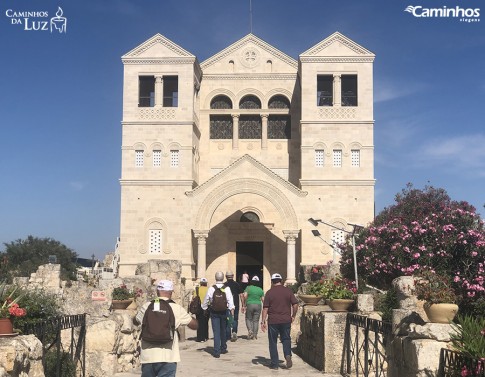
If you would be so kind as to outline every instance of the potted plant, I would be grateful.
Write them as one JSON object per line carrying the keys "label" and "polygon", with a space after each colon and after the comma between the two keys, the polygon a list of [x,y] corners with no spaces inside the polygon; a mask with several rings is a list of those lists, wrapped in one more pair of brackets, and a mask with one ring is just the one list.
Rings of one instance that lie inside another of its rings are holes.
{"label": "potted plant", "polygon": [[414,292],[418,299],[425,301],[424,308],[430,322],[439,323],[450,323],[458,312],[458,304],[456,306],[457,296],[451,284],[451,279],[445,276],[436,273],[432,271],[425,271],[416,277],[414,283],[415,285]]}
{"label": "potted plant", "polygon": [[115,287],[112,292],[112,309],[125,309],[132,303],[134,298],[141,296],[142,290],[135,287],[130,291],[124,283],[118,287]]}
{"label": "potted plant", "polygon": [[25,309],[19,307],[18,302],[22,295],[14,296],[18,288],[8,289],[5,282],[0,285],[0,336],[7,336],[16,335],[13,330],[13,319],[16,317],[21,317],[26,315],[27,313]]}
{"label": "potted plant", "polygon": [[347,311],[354,302],[354,296],[356,292],[355,282],[353,282],[338,275],[334,277],[326,279],[326,284],[328,288],[328,292],[326,296],[328,305],[330,306],[332,310],[341,311]]}
{"label": "potted plant", "polygon": [[320,300],[326,296],[327,289],[324,283],[320,280],[321,281],[315,281],[309,282],[303,285],[302,286],[302,292],[304,293],[297,295],[305,304],[310,305],[317,305],[320,301]]}
{"label": "potted plant", "polygon": [[311,281],[317,281],[321,280],[324,275],[325,271],[325,267],[322,265],[313,265],[310,269],[310,277]]}

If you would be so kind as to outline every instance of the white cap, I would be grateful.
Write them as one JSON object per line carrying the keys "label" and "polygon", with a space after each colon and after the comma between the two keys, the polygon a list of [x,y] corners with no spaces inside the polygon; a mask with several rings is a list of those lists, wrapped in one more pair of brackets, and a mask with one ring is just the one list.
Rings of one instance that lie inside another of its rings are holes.
{"label": "white cap", "polygon": [[271,280],[282,279],[282,276],[278,273],[274,273],[273,275],[272,273]]}
{"label": "white cap", "polygon": [[205,278],[201,278],[200,281],[202,283],[206,283],[209,281]]}
{"label": "white cap", "polygon": [[233,277],[234,277],[234,273],[230,270],[228,271],[226,271],[226,278]]}
{"label": "white cap", "polygon": [[259,281],[259,277],[257,276],[255,276],[250,280],[255,281]]}
{"label": "white cap", "polygon": [[157,285],[157,290],[162,291],[173,291],[174,287],[173,282],[169,280],[160,280]]}

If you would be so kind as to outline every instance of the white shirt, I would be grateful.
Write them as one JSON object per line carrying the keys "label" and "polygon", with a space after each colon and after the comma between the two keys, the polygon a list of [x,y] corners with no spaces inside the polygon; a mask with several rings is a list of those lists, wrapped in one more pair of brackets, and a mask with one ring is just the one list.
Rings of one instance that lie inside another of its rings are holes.
{"label": "white shirt", "polygon": [[[226,298],[229,310],[233,310],[235,307],[232,293],[229,287],[224,287],[224,285],[225,284],[221,282],[217,282],[215,285],[219,288],[224,288],[223,290],[226,294]],[[202,304],[202,308],[203,310],[207,310],[209,306],[212,301],[212,297],[215,290],[214,286],[210,286],[212,287],[209,287],[208,291],[204,299]]]}

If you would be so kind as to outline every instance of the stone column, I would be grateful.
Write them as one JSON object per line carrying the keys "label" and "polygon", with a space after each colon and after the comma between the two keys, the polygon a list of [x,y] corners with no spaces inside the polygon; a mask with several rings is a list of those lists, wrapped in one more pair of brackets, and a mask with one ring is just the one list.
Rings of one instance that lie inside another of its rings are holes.
{"label": "stone column", "polygon": [[333,79],[334,77],[333,88],[333,106],[337,106],[340,107],[341,105],[341,75],[339,74],[334,74]]}
{"label": "stone column", "polygon": [[295,248],[296,242],[297,236],[298,238],[299,231],[288,231],[283,231],[286,239],[287,245],[287,277],[284,285],[292,284],[296,283],[296,268],[295,264],[296,254]]}
{"label": "stone column", "polygon": [[262,122],[262,133],[261,148],[263,149],[267,149],[267,142],[268,134],[267,136],[268,120],[268,114],[261,114]]}
{"label": "stone column", "polygon": [[159,107],[163,106],[163,76],[155,76],[155,107]]}
{"label": "stone column", "polygon": [[197,239],[198,243],[197,260],[197,279],[200,279],[201,277],[205,277],[206,269],[206,241],[208,236],[209,230],[205,231],[194,231],[194,235]]}
{"label": "stone column", "polygon": [[233,134],[232,145],[233,149],[237,150],[238,148],[238,139],[239,141],[238,133],[239,129],[238,125],[239,121],[239,114],[231,114],[231,115],[233,119]]}

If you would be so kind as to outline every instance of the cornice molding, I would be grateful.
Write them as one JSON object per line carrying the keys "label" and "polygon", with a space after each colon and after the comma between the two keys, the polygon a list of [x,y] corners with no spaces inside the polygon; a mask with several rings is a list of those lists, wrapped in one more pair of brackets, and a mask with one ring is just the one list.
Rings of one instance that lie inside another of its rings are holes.
{"label": "cornice molding", "polygon": [[374,57],[300,57],[300,61],[304,63],[371,63],[374,61]]}
{"label": "cornice molding", "polygon": [[315,180],[300,180],[301,187],[306,186],[375,186],[376,179],[366,180],[319,180],[313,179]]}
{"label": "cornice molding", "polygon": [[193,180],[146,180],[142,179],[138,180],[130,179],[120,179],[119,181],[121,186],[190,186],[194,188],[195,184]]}
{"label": "cornice molding", "polygon": [[152,37],[124,55],[121,59],[138,56],[149,49],[156,44],[160,44],[164,46],[178,55],[188,57],[188,56],[196,58],[195,56],[159,33],[157,33]]}
{"label": "cornice molding", "polygon": [[303,57],[307,57],[310,55],[316,55],[318,54],[332,44],[336,42],[342,44],[355,53],[359,55],[367,55],[373,58],[374,54],[370,51],[361,46],[349,38],[338,32],[336,32],[331,35],[309,49],[300,55],[300,60]]}
{"label": "cornice molding", "polygon": [[171,64],[192,64],[196,62],[196,58],[186,58],[169,57],[165,58],[122,58],[122,62],[126,65],[150,65]]}
{"label": "cornice molding", "polygon": [[270,74],[255,74],[246,73],[242,74],[204,74],[203,80],[297,80],[297,74],[274,74],[276,73]]}

